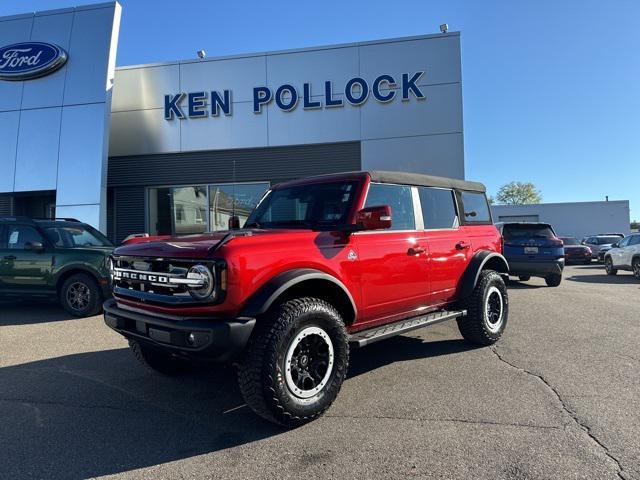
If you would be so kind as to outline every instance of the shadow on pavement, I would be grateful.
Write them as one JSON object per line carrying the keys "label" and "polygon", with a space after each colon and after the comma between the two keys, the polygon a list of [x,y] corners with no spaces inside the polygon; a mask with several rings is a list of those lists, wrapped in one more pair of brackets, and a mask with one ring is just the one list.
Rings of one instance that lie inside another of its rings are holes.
{"label": "shadow on pavement", "polygon": [[[203,368],[182,377],[167,377],[148,371],[136,363],[128,349],[116,349],[58,357],[0,369],[0,420],[3,447],[0,451],[0,478],[66,478],[78,479],[124,472],[222,450],[284,433],[283,429],[262,420],[245,405],[237,387],[234,367],[222,365]],[[427,342],[417,338],[396,337],[360,350],[354,350],[348,377],[354,377],[394,362],[452,354],[471,349],[462,339]]]}
{"label": "shadow on pavement", "polygon": [[510,279],[507,284],[506,283],[508,289],[529,289],[548,288],[550,288],[545,285],[533,284],[522,281]]}
{"label": "shadow on pavement", "polygon": [[216,367],[178,378],[165,377],[147,371],[136,363],[127,348],[66,356],[0,369],[0,427],[3,446],[0,450],[0,478],[86,478],[127,471],[217,451],[278,434],[283,430],[262,420],[245,407],[224,413],[244,404],[236,385],[234,368],[224,366]]}
{"label": "shadow on pavement", "polygon": [[51,322],[62,321],[77,319],[65,311],[60,305],[53,301],[41,300],[31,300],[27,301],[0,301],[0,327],[12,325],[25,325]]}
{"label": "shadow on pavement", "polygon": [[479,348],[467,343],[462,339],[434,341],[424,341],[423,339],[405,336],[397,336],[370,345],[362,349],[352,349],[347,381],[351,378],[393,363],[441,356],[463,352]]}
{"label": "shadow on pavement", "polygon": [[583,275],[566,277],[565,280],[576,282],[584,283],[607,284],[637,284],[640,288],[640,280],[636,279],[630,272],[618,272],[618,274],[614,276],[607,275],[603,270],[602,273],[598,275]]}

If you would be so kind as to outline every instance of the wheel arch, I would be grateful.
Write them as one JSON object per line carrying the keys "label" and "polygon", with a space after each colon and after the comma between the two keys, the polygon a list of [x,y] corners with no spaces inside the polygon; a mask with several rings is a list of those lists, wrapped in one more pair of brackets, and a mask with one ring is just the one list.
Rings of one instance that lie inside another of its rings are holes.
{"label": "wheel arch", "polygon": [[509,271],[508,263],[504,256],[499,253],[486,250],[482,250],[477,252],[472,258],[463,275],[460,281],[459,292],[459,298],[462,299],[469,297],[473,292],[477,284],[480,274],[484,270],[493,270],[501,274],[508,275]]}
{"label": "wheel arch", "polygon": [[63,285],[65,281],[73,275],[80,273],[87,274],[93,279],[100,290],[100,275],[98,271],[88,266],[84,265],[71,264],[71,265],[66,266],[57,274],[56,279],[56,291],[59,296]]}
{"label": "wheel arch", "polygon": [[324,272],[314,269],[293,269],[277,275],[268,281],[249,298],[239,314],[243,317],[256,317],[264,314],[273,306],[285,300],[307,296],[324,299],[333,305],[339,311],[346,325],[352,324],[357,315],[357,308],[352,296],[345,285],[335,277]]}

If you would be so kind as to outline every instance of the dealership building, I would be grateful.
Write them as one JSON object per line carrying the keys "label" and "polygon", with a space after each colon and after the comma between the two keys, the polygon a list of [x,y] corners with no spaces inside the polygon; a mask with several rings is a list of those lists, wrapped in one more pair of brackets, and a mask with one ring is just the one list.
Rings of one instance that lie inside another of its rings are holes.
{"label": "dealership building", "polygon": [[226,228],[232,212],[244,218],[270,185],[283,181],[313,175],[365,169],[408,171],[464,179],[464,160],[460,36],[458,32],[214,58],[197,58],[166,63],[115,67],[121,7],[115,2],[0,18],[0,215],[76,217],[99,228],[116,242],[133,233],[167,234],[201,232]]}

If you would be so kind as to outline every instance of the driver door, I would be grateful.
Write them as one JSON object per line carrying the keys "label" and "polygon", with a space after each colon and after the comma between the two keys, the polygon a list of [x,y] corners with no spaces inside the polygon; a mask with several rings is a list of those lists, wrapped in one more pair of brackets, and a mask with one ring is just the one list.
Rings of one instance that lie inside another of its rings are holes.
{"label": "driver door", "polygon": [[[44,291],[48,288],[52,271],[53,253],[51,249],[46,247],[47,244],[36,228],[30,225],[18,224],[5,224],[0,245],[0,284],[7,293],[29,292],[48,293]],[[29,249],[29,242],[41,242],[45,247],[45,251],[34,251]]]}

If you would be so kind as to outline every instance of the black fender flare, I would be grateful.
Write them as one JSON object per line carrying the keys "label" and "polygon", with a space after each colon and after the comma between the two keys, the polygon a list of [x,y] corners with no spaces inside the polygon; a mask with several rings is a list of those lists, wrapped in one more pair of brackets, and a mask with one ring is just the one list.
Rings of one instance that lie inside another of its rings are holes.
{"label": "black fender flare", "polygon": [[481,271],[489,267],[497,272],[505,275],[509,273],[509,266],[504,256],[499,253],[485,250],[480,250],[472,258],[463,275],[460,282],[459,293],[459,298],[462,299],[469,297],[477,284]]}
{"label": "black fender flare", "polygon": [[357,310],[356,305],[351,294],[345,285],[339,280],[333,276],[319,270],[308,268],[302,268],[285,271],[279,274],[270,279],[253,294],[245,304],[240,313],[240,317],[255,317],[267,312],[278,298],[289,289],[300,283],[311,280],[321,280],[331,282],[343,291],[350,303],[354,313],[354,319],[357,314]]}

